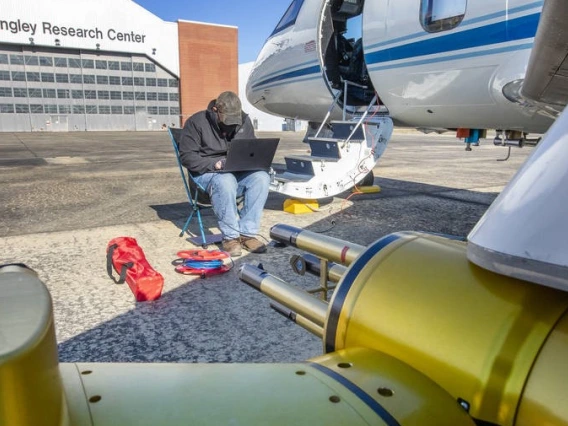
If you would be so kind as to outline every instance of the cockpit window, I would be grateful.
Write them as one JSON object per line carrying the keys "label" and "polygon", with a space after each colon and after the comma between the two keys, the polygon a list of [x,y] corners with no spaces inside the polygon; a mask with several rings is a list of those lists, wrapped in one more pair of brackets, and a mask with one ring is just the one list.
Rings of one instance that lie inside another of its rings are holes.
{"label": "cockpit window", "polygon": [[275,28],[271,36],[294,24],[304,1],[305,0],[293,0],[281,19]]}
{"label": "cockpit window", "polygon": [[466,11],[467,0],[421,0],[420,20],[423,28],[429,32],[438,32],[452,29],[459,25],[463,19]]}

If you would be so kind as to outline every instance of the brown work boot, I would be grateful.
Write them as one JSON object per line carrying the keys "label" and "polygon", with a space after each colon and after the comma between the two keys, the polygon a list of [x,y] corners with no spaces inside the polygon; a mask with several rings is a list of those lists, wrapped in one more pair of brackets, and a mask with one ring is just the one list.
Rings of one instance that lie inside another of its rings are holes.
{"label": "brown work boot", "polygon": [[231,257],[236,257],[242,255],[241,244],[239,237],[234,239],[229,239],[223,240],[222,245],[222,250],[230,254]]}
{"label": "brown work boot", "polygon": [[241,246],[246,250],[252,253],[263,253],[267,251],[266,245],[257,239],[252,237],[241,235]]}

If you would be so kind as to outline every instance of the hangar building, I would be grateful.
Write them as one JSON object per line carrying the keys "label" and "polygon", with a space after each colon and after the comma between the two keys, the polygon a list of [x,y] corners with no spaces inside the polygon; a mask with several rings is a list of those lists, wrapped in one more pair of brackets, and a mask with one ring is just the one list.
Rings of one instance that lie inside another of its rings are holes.
{"label": "hangar building", "polygon": [[225,90],[238,91],[238,31],[236,27],[207,24],[189,21],[165,22],[131,0],[23,0],[3,0],[0,12],[0,131],[36,131],[159,130],[165,126],[180,126],[189,115],[204,108],[217,94]]}

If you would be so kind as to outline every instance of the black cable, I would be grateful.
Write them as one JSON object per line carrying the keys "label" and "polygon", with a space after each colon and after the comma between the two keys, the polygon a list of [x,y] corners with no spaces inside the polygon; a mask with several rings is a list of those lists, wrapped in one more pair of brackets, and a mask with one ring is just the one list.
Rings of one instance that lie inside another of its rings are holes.
{"label": "black cable", "polygon": [[270,241],[260,234],[253,234],[252,236],[248,235],[241,234],[240,230],[236,229],[229,225],[225,224],[225,225],[234,231],[239,233],[240,236],[251,237],[259,237],[263,239],[268,243],[270,243]]}
{"label": "black cable", "polygon": [[336,225],[336,221],[335,220],[331,220],[331,226],[323,230],[317,231],[312,231],[310,232],[319,233],[326,233],[333,229]]}

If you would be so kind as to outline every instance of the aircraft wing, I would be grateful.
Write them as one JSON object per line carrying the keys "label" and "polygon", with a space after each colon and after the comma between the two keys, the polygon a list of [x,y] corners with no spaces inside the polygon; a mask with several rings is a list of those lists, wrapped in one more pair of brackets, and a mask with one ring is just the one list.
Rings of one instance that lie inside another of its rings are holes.
{"label": "aircraft wing", "polygon": [[565,21],[568,14],[568,2],[564,0],[545,0],[539,24],[527,70],[526,77],[521,90],[523,96],[534,101],[547,104],[560,112],[568,102],[568,28]]}

